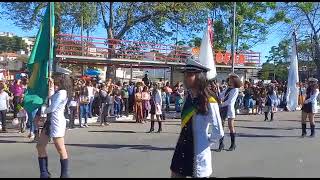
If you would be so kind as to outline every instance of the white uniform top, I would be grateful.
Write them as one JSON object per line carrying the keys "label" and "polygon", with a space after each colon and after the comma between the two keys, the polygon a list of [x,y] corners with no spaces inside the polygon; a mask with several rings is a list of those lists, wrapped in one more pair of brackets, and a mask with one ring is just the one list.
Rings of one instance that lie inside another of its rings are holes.
{"label": "white uniform top", "polygon": [[319,89],[315,89],[317,90],[309,97],[311,98],[306,99],[304,102],[304,104],[307,104],[311,102],[312,106],[312,111],[313,113],[317,113],[318,112],[317,103],[317,98],[319,94]]}
{"label": "white uniform top", "polygon": [[89,99],[94,98],[94,88],[91,86],[87,86],[88,94]]}
{"label": "white uniform top", "polygon": [[162,109],[161,111],[162,107],[162,98],[161,91],[159,90],[155,90],[157,91],[153,98],[155,105],[156,110],[155,108],[155,114],[157,115],[161,115],[162,113]]}
{"label": "white uniform top", "polygon": [[3,90],[0,94],[0,110],[3,111],[1,110],[5,110],[9,109],[8,104],[9,99],[9,95],[4,91]]}
{"label": "white uniform top", "polygon": [[[222,125],[220,116],[219,107],[217,103],[209,103],[208,111],[207,115],[196,114],[192,119],[194,142],[195,150],[194,173],[194,177],[209,177],[212,173],[212,168],[211,145],[218,142],[224,135],[224,131]],[[209,134],[209,124],[211,124],[212,128]]]}
{"label": "white uniform top", "polygon": [[225,96],[225,94],[227,90],[226,88],[222,93],[221,92],[219,98],[221,99],[223,103],[219,106],[223,107],[228,106],[227,117],[228,118],[235,118],[235,103],[237,99],[239,93],[239,89],[238,88],[234,88],[232,89],[227,93],[229,93],[228,98],[225,102],[224,99],[224,98],[228,96]]}
{"label": "white uniform top", "polygon": [[50,131],[50,137],[63,137],[65,134],[66,124],[66,120],[64,114],[66,104],[68,100],[67,95],[67,91],[65,90],[60,90],[51,96],[51,102],[50,106],[46,109],[44,113],[49,114],[47,113],[51,113],[51,117],[50,122],[51,120]]}

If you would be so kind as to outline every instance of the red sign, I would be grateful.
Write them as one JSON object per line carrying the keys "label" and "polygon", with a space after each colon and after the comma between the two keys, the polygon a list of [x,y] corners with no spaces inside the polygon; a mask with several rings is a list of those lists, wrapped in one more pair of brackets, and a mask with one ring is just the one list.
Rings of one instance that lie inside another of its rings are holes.
{"label": "red sign", "polygon": [[[218,64],[223,64],[227,65],[227,64],[231,63],[231,53],[227,52],[223,53],[219,51],[215,53],[215,62]],[[236,54],[235,57],[236,57],[235,60],[235,64],[241,64],[241,65],[245,64],[246,58],[244,54]],[[198,48],[194,48],[193,47],[192,52],[194,55],[199,55],[200,49]]]}

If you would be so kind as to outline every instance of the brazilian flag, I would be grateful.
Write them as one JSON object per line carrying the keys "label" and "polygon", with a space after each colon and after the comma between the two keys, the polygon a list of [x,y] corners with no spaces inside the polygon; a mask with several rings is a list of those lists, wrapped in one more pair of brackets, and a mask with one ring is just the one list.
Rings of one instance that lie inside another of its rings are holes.
{"label": "brazilian flag", "polygon": [[35,43],[30,56],[27,64],[28,70],[31,73],[26,93],[24,99],[24,107],[29,113],[36,109],[42,106],[45,102],[48,95],[48,87],[49,69],[49,65],[52,64],[53,59],[54,33],[54,26],[55,22],[54,17],[54,3],[49,3],[48,5],[39,30],[36,38]]}

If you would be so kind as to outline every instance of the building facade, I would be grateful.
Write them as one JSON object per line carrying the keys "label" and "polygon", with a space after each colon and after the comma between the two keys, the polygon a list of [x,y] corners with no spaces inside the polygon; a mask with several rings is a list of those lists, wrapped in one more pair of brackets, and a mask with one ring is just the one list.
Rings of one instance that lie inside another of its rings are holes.
{"label": "building facade", "polygon": [[5,37],[11,37],[15,36],[15,34],[10,32],[0,32],[0,36]]}

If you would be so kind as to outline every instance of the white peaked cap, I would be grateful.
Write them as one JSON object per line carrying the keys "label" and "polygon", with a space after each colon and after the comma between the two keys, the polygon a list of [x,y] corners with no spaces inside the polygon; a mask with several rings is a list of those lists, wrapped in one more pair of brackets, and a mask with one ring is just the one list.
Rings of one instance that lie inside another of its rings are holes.
{"label": "white peaked cap", "polygon": [[308,81],[313,82],[318,82],[318,79],[312,77],[308,79]]}
{"label": "white peaked cap", "polygon": [[199,59],[200,63],[204,65],[209,69],[207,73],[207,77],[209,80],[215,78],[217,75],[217,73],[214,59],[211,42],[209,32],[209,27],[207,26],[204,32],[200,48]]}
{"label": "white peaked cap", "polygon": [[186,62],[186,65],[184,71],[189,72],[206,72],[210,69],[198,61],[195,60],[191,58],[188,58]]}
{"label": "white peaked cap", "polygon": [[229,74],[229,76],[235,76],[239,78],[240,78],[237,74],[232,72],[232,73]]}
{"label": "white peaked cap", "polygon": [[59,66],[57,66],[56,69],[55,73],[58,74],[62,74],[69,75],[73,72],[72,71],[66,68],[63,68]]}

